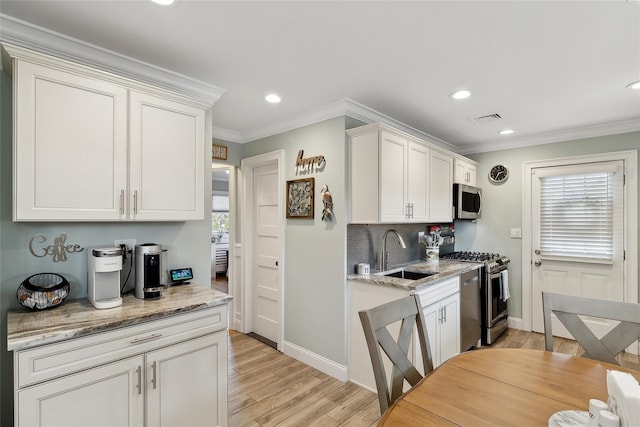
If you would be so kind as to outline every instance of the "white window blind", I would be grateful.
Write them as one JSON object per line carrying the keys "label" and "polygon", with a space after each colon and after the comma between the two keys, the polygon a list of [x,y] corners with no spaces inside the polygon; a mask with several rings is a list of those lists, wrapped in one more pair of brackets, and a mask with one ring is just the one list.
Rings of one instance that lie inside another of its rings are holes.
{"label": "white window blind", "polygon": [[540,249],[543,256],[584,258],[608,262],[613,260],[614,194],[614,172],[607,171],[558,176],[540,177]]}

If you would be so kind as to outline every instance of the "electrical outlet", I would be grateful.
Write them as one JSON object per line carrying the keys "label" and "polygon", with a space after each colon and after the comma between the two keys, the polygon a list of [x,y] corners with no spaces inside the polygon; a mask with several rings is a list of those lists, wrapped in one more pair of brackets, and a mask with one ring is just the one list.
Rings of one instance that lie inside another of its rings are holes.
{"label": "electrical outlet", "polygon": [[121,239],[113,241],[116,247],[120,247],[120,245],[126,245],[127,251],[133,251],[135,247],[136,243],[136,239]]}
{"label": "electrical outlet", "polygon": [[418,243],[423,243],[423,239],[424,239],[425,232],[421,231],[418,234]]}

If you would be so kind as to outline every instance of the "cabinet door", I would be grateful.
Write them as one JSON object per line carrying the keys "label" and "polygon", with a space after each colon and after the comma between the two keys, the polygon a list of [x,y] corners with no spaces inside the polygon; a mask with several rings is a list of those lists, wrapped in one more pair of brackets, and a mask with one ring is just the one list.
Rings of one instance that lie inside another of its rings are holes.
{"label": "cabinet door", "polygon": [[[436,303],[424,308],[424,314],[427,330],[429,345],[433,361],[433,367],[435,368],[441,364],[440,353],[440,329],[441,319],[440,304]],[[422,362],[418,357],[416,366],[422,366]]]}
{"label": "cabinet door", "polygon": [[409,206],[410,220],[417,222],[429,222],[429,148],[421,144],[410,142],[409,146],[407,184],[407,202]]}
{"label": "cabinet door", "polygon": [[402,137],[382,131],[380,145],[380,218],[381,222],[405,222],[409,219],[407,217],[406,192],[407,154],[408,145],[407,140]]}
{"label": "cabinet door", "polygon": [[17,412],[15,422],[15,426],[59,426],[72,427],[109,426],[142,426],[144,422],[144,401],[143,356],[137,356],[61,378],[23,389],[17,392]]}
{"label": "cabinet door", "polygon": [[146,354],[147,392],[147,426],[174,426],[178,427],[197,426],[227,426],[227,332],[223,331],[151,352]]}
{"label": "cabinet door", "polygon": [[118,220],[126,216],[123,204],[126,182],[127,90],[112,83],[17,60],[14,69],[14,114],[15,120],[13,148],[14,152],[14,205],[13,217],[15,221],[46,220]]}
{"label": "cabinet door", "polygon": [[468,163],[467,168],[468,185],[475,186],[476,186],[477,180],[477,169],[475,165],[469,164]]}
{"label": "cabinet door", "polygon": [[130,215],[133,220],[204,220],[204,140],[205,114],[203,110],[168,99],[131,91],[130,96],[130,189],[129,200],[131,204]]}
{"label": "cabinet door", "polygon": [[453,168],[453,161],[452,157],[438,151],[432,150],[430,160],[430,216],[429,221],[434,222],[448,222],[452,221],[452,194],[453,188],[452,184]]}
{"label": "cabinet door", "polygon": [[460,294],[456,293],[442,301],[440,305],[442,312],[442,321],[440,327],[440,363],[443,363],[453,356],[459,353],[460,347],[460,311],[459,307],[460,303]]}
{"label": "cabinet door", "polygon": [[455,159],[454,164],[454,182],[457,183],[474,186],[476,185],[476,166],[472,164],[459,159]]}

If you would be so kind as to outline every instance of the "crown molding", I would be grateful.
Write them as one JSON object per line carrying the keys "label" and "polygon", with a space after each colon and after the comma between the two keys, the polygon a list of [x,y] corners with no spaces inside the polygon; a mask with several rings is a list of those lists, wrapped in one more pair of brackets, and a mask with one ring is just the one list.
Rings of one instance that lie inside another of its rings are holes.
{"label": "crown molding", "polygon": [[231,142],[238,143],[242,143],[243,141],[241,134],[239,132],[215,126],[213,126],[213,138],[216,139]]}
{"label": "crown molding", "polygon": [[0,13],[0,41],[10,43],[17,46],[87,66],[173,91],[195,98],[211,106],[225,93],[224,89],[163,68],[152,65],[82,41],[32,24]]}
{"label": "crown molding", "polygon": [[456,147],[431,135],[416,129],[375,110],[348,98],[343,98],[316,109],[305,112],[292,118],[261,127],[257,127],[243,133],[233,131],[221,128],[214,127],[214,138],[240,143],[245,143],[257,140],[337,117],[348,116],[366,123],[383,123],[418,138],[422,139],[449,150],[455,149]]}
{"label": "crown molding", "polygon": [[518,138],[510,138],[509,141],[493,141],[485,143],[457,147],[457,152],[462,155],[473,154],[526,147],[529,146],[541,145],[583,139],[640,131],[640,120],[636,119],[595,125],[554,131]]}

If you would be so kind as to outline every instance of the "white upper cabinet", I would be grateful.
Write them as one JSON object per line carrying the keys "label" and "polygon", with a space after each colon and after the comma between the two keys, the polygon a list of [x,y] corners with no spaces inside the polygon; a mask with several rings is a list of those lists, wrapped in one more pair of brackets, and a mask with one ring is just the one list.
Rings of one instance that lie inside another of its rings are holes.
{"label": "white upper cabinet", "polygon": [[347,131],[349,138],[349,165],[350,223],[368,224],[373,223],[435,222],[447,222],[452,220],[452,203],[453,153],[449,154],[421,140],[382,124],[371,124]]}
{"label": "white upper cabinet", "polygon": [[129,175],[130,183],[129,200],[131,204],[130,215],[133,220],[203,220],[204,206],[204,110],[156,96],[130,91],[130,166]]}
{"label": "white upper cabinet", "polygon": [[205,106],[186,97],[94,69],[30,51],[5,45],[5,49],[12,58],[14,127],[13,146],[13,221],[79,221],[200,220],[204,218]]}
{"label": "white upper cabinet", "polygon": [[431,222],[451,222],[453,219],[453,187],[452,183],[453,173],[453,158],[449,155],[440,151],[432,150],[431,154],[430,165],[431,182],[430,183],[430,213],[429,218]]}
{"label": "white upper cabinet", "polygon": [[476,186],[476,182],[477,170],[475,162],[455,158],[454,163],[454,182],[457,183],[473,186]]}
{"label": "white upper cabinet", "polygon": [[387,132],[382,132],[380,136],[380,189],[379,193],[380,201],[380,218],[381,222],[403,222],[408,220],[407,193],[407,164],[408,142],[406,139]]}
{"label": "white upper cabinet", "polygon": [[16,61],[14,68],[14,189],[13,194],[14,220],[120,220],[123,214],[121,191],[126,189],[127,145],[127,88],[110,83],[23,61]]}

